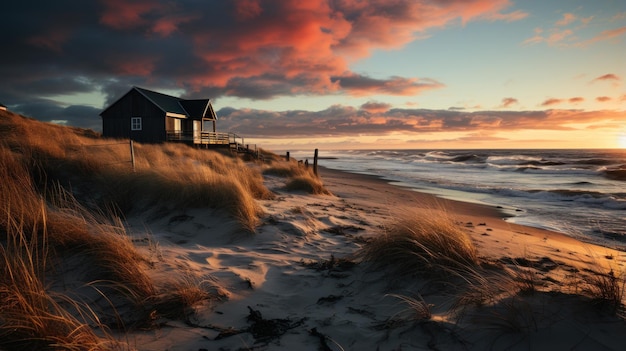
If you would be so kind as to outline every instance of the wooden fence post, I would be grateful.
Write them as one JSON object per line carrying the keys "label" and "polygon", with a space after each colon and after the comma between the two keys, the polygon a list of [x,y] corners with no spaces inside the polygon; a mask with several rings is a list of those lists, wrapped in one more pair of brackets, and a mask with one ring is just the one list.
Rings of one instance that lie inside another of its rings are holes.
{"label": "wooden fence post", "polygon": [[314,162],[313,167],[314,173],[317,177],[318,175],[318,149],[315,149],[314,154]]}
{"label": "wooden fence post", "polygon": [[135,172],[135,161],[134,152],[133,141],[131,138],[129,143],[130,145],[130,152],[132,168],[133,172]]}

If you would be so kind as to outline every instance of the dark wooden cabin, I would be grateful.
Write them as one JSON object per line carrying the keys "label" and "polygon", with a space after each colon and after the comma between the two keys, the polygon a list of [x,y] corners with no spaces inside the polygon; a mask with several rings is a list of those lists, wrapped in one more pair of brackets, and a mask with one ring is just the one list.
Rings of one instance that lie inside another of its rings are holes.
{"label": "dark wooden cabin", "polygon": [[192,100],[180,98],[137,87],[133,88],[101,112],[104,137],[131,139],[139,142],[150,143],[159,143],[169,141],[185,142],[190,144],[221,145],[228,145],[234,141],[235,136],[228,133],[217,133],[216,128],[217,117],[211,103],[210,99],[200,99]]}

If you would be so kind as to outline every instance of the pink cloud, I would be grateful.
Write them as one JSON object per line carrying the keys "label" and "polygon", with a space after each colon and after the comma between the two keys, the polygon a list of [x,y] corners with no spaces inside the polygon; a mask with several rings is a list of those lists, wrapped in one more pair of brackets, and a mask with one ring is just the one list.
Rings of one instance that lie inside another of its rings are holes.
{"label": "pink cloud", "polygon": [[527,39],[522,42],[523,45],[529,45],[544,42],[550,45],[555,45],[562,44],[563,41],[574,34],[573,30],[565,29],[567,30],[557,29],[552,29],[547,36],[543,35],[543,30],[539,29],[535,29],[535,36]]}
{"label": "pink cloud", "polygon": [[348,64],[369,56],[377,49],[396,49],[427,35],[427,31],[455,24],[478,20],[491,20],[514,21],[528,16],[524,11],[505,12],[511,5],[511,0],[448,0],[444,1],[384,0],[306,0],[235,0],[216,4],[214,11],[219,11],[219,17],[201,7],[185,2],[168,2],[161,0],[100,0],[103,10],[100,16],[100,23],[116,30],[141,32],[166,37],[180,34],[191,41],[188,53],[194,57],[193,69],[177,72],[178,84],[196,92],[206,89],[217,89],[231,95],[254,91],[252,97],[267,96],[263,91],[280,91],[285,94],[317,94],[343,92],[358,96],[372,94],[407,95],[418,94],[426,90],[442,87],[441,83],[413,77],[384,77],[377,80],[351,71]]}
{"label": "pink cloud", "polygon": [[597,42],[602,41],[609,40],[613,38],[616,38],[625,34],[626,34],[626,26],[618,28],[604,31],[592,38],[582,43],[583,46],[591,44]]}
{"label": "pink cloud", "polygon": [[550,106],[562,103],[564,101],[561,99],[551,98],[546,100],[540,105],[545,107],[547,106]]}
{"label": "pink cloud", "polygon": [[192,77],[191,85],[198,89],[208,84],[220,87],[227,86],[234,77],[252,79],[261,75],[282,76],[287,79],[305,80],[310,90],[317,93],[344,90],[353,95],[365,95],[373,93],[400,95],[417,94],[425,90],[443,86],[437,82],[426,82],[422,79],[392,77],[369,81],[379,83],[377,87],[358,84],[344,84],[358,74],[349,71],[348,62],[369,56],[373,50],[399,48],[416,39],[429,29],[440,27],[459,19],[463,22],[483,18],[496,17],[503,20],[521,19],[524,13],[516,12],[507,17],[501,11],[510,5],[508,0],[487,1],[483,0],[453,0],[442,3],[418,1],[395,1],[377,0],[365,2],[352,0],[341,0],[330,2],[321,0],[299,1],[294,0],[275,2],[245,0],[237,2],[235,10],[239,22],[237,26],[194,34],[194,50],[209,69],[204,76]]}
{"label": "pink cloud", "polygon": [[514,98],[503,98],[501,107],[502,107],[506,108],[516,104],[518,104],[518,100]]}
{"label": "pink cloud", "polygon": [[525,18],[529,15],[528,13],[520,10],[516,10],[516,11],[509,13],[505,14],[499,13],[494,13],[486,17],[488,18],[488,19],[496,21],[504,21],[511,22],[521,20]]}
{"label": "pink cloud", "polygon": [[577,20],[577,16],[571,13],[565,13],[562,19],[555,23],[556,26],[564,26],[569,24]]}

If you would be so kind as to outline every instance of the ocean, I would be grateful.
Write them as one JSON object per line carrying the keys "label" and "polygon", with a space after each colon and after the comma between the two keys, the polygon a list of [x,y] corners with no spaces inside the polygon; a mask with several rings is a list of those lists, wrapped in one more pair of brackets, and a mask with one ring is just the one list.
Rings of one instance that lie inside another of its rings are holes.
{"label": "ocean", "polygon": [[[357,173],[375,175],[385,179],[393,184],[436,195],[443,198],[489,205],[498,207],[509,216],[506,221],[558,231],[579,239],[626,251],[626,150],[615,149],[611,150],[583,149],[579,150],[371,150],[334,151],[320,150],[318,164],[328,168]],[[313,151],[292,151],[291,156],[312,162]]]}

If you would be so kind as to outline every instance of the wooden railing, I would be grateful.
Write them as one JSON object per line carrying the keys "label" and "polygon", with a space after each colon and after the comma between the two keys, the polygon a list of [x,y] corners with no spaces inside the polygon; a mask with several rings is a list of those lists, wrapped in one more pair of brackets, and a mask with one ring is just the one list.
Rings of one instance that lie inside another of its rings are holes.
{"label": "wooden railing", "polygon": [[203,145],[234,145],[236,146],[243,145],[243,139],[236,134],[232,133],[216,132],[199,132],[199,133],[176,131],[167,131],[167,141],[177,141],[186,142]]}

